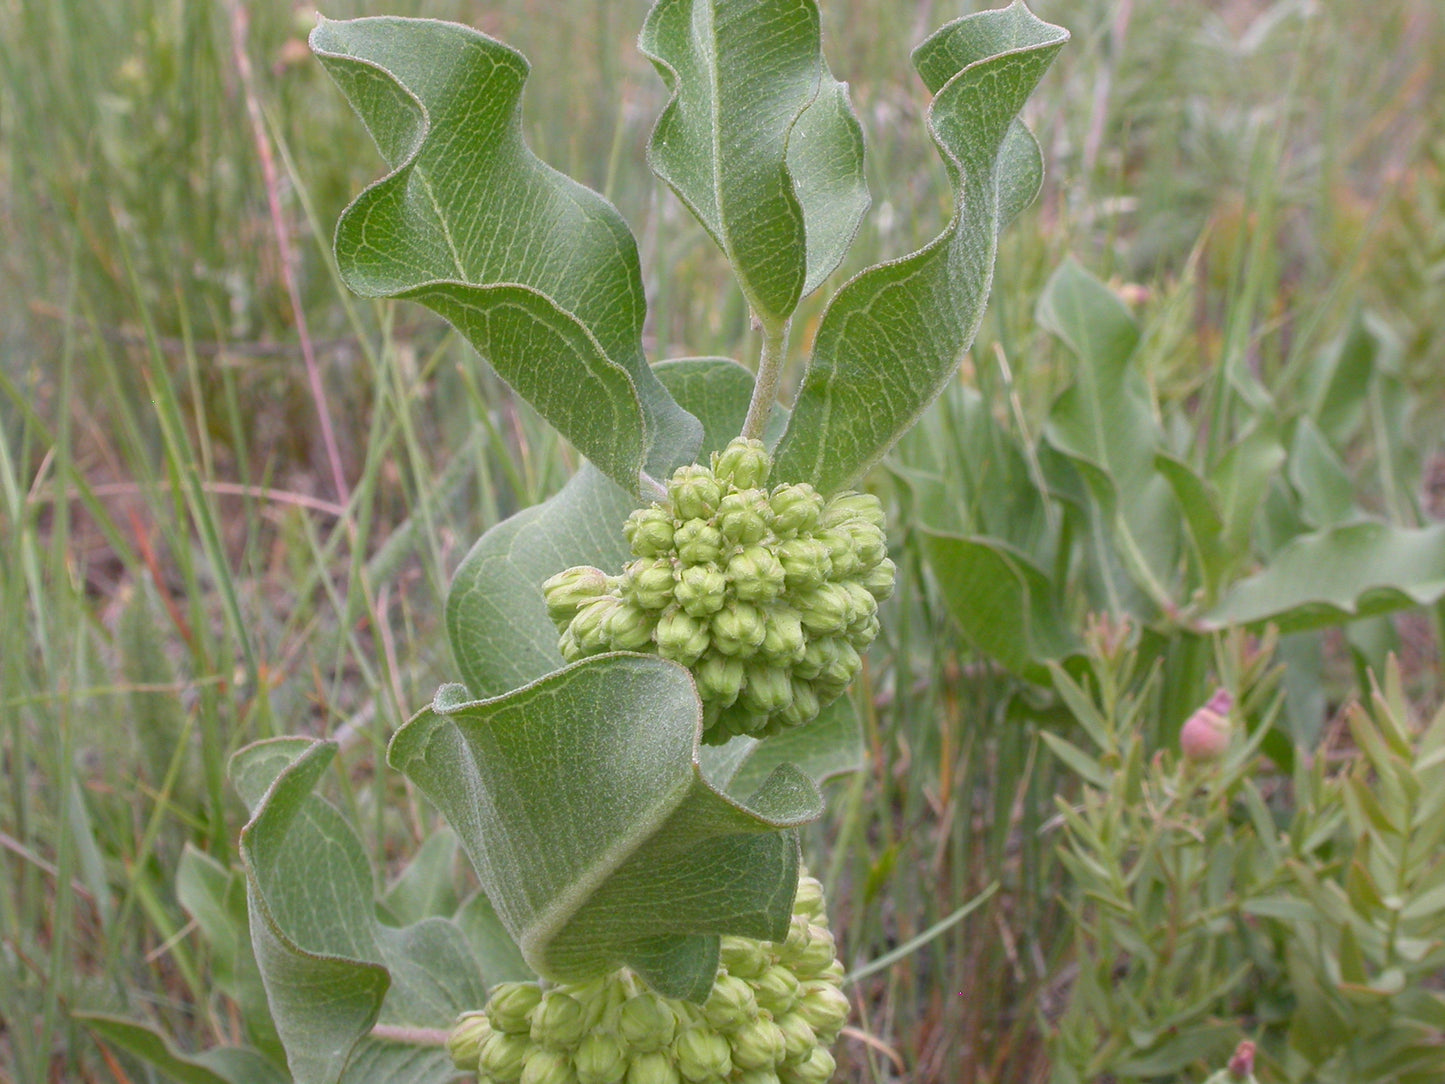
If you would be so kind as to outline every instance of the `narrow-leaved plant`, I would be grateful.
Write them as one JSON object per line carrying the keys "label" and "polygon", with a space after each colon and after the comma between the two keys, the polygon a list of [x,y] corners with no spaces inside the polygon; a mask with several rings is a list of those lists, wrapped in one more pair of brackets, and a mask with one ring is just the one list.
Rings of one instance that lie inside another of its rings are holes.
{"label": "narrow-leaved plant", "polygon": [[[510,47],[462,25],[394,17],[319,23],[310,45],[369,130],[390,170],[341,215],[334,246],[342,279],[360,296],[416,300],[437,312],[588,461],[555,497],[492,527],[457,569],[445,616],[458,678],[394,734],[387,755],[449,821],[380,902],[373,898],[371,864],[348,821],[315,790],[337,747],[303,738],[263,741],[236,754],[231,777],[249,809],[239,874],[189,854],[183,894],[200,927],[226,941],[226,976],[246,1014],[247,1045],[189,1059],[134,1024],[92,1017],[96,1031],[182,1079],[436,1082],[470,1070],[483,1080],[529,1084],[822,1084],[849,1007],[819,885],[801,869],[797,829],[821,815],[820,783],[860,762],[860,730],[845,693],[894,582],[880,502],[854,488],[950,381],[980,322],[990,288],[998,234],[1038,193],[1040,148],[1017,115],[1068,36],[1018,4],[952,21],[917,47],[912,60],[932,99],[926,121],[953,188],[952,218],[923,250],[856,274],[827,303],[790,411],[778,405],[794,310],[840,268],[868,205],[861,126],[822,54],[814,0],[656,0],[638,43],[671,92],[649,141],[649,163],[722,249],[762,339],[756,371],[727,358],[647,359],[642,345],[646,304],[636,242],[608,201],[541,162],[525,144],[519,106],[529,65]],[[481,893],[441,907],[414,887],[441,879],[459,847],[474,866]]]}

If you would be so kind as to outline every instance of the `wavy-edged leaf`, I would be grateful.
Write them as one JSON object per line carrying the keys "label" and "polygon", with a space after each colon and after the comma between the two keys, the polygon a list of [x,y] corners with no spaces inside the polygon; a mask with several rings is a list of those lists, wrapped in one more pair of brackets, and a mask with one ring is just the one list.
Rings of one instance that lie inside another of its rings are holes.
{"label": "wavy-edged leaf", "polygon": [[232,758],[232,776],[253,814],[241,834],[241,853],[246,868],[251,938],[273,1016],[296,1084],[323,1084],[360,1079],[348,1067],[357,1057],[386,1059],[408,1067],[406,1079],[422,1082],[449,1080],[454,1073],[447,1058],[365,1038],[375,1024],[446,1029],[460,1013],[483,1004],[486,993],[462,930],[446,919],[433,918],[402,928],[385,927],[377,920],[370,863],[353,829],[335,808],[312,792],[336,753],[335,743],[281,739],[245,747]]}
{"label": "wavy-edged leaf", "polygon": [[[638,501],[586,463],[557,494],[542,504],[522,511],[485,533],[459,567],[447,599],[446,621],[454,655],[463,680],[475,698],[499,696],[565,665],[557,647],[557,631],[547,616],[542,584],[549,576],[571,566],[587,564],[615,572],[631,557],[621,526]],[[721,448],[740,431],[752,391],[753,375],[738,363],[723,358],[692,358],[660,363],[656,372],[664,384],[704,426],[704,440],[698,457]]]}
{"label": "wavy-edged leaf", "polygon": [[218,1047],[198,1055],[189,1055],[176,1050],[167,1039],[147,1025],[107,1014],[78,1012],[74,1016],[95,1035],[149,1064],[170,1080],[183,1084],[289,1084],[288,1078],[257,1051],[244,1047]]}
{"label": "wavy-edged leaf", "polygon": [[844,85],[833,78],[822,55],[819,14],[814,0],[658,0],[648,15],[638,43],[672,92],[649,141],[649,164],[699,219],[730,261],[743,292],[759,319],[774,327],[787,320],[802,297],[816,289],[843,260],[869,202],[863,171],[863,138]]}
{"label": "wavy-edged leaf", "polygon": [[693,680],[684,668],[652,656],[613,654],[585,660],[502,697],[463,704],[444,696],[397,731],[388,752],[389,763],[409,776],[448,818],[476,868],[483,889],[529,965],[545,978],[579,980],[631,965],[664,995],[701,999],[711,986],[717,964],[718,936],[726,933],[772,939],[782,935],[788,923],[798,864],[797,826],[821,815],[821,797],[807,775],[787,765],[776,769],[744,806],[707,785],[697,761],[702,715]]}
{"label": "wavy-edged leaf", "polygon": [[605,199],[538,160],[523,141],[519,102],[529,66],[520,53],[468,27],[439,21],[382,17],[340,22],[323,20],[311,34],[311,47],[367,126],[392,172],[365,190],[340,217],[335,252],[345,284],[363,297],[403,297],[428,305],[454,324],[503,377],[606,475],[630,492],[637,492],[642,467],[662,474],[691,454],[700,434],[697,424],[667,394],[647,366],[640,341],[646,306],[635,241],[620,214]]}
{"label": "wavy-edged leaf", "polygon": [[777,474],[784,479],[808,481],[829,492],[844,488],[878,460],[944,388],[976,333],[990,289],[1000,224],[1034,198],[1042,179],[1036,144],[1015,116],[1068,37],[1067,31],[1035,18],[1020,1],[1005,10],[979,12],[948,24],[914,50],[914,64],[934,97],[927,121],[954,190],[953,218],[940,236],[916,254],[863,271],[840,290],[826,310],[816,334],[811,363],[794,406],[793,418],[777,450]]}
{"label": "wavy-edged leaf", "polygon": [[1369,522],[1353,523],[1298,537],[1277,552],[1266,569],[1236,584],[1201,620],[1206,629],[1272,622],[1288,633],[1386,613],[1406,607],[1431,605],[1445,596],[1445,524],[1416,529]]}

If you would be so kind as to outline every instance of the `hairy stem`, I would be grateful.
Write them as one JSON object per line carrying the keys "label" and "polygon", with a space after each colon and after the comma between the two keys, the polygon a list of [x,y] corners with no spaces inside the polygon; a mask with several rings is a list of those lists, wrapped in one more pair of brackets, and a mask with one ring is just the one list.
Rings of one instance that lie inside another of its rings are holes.
{"label": "hairy stem", "polygon": [[445,1046],[450,1034],[449,1030],[386,1025],[377,1024],[371,1029],[371,1036],[379,1041],[418,1046]]}
{"label": "hairy stem", "polygon": [[761,439],[769,416],[776,399],[786,353],[790,321],[786,320],[776,325],[762,324],[764,338],[754,390],[741,434],[744,439]]}

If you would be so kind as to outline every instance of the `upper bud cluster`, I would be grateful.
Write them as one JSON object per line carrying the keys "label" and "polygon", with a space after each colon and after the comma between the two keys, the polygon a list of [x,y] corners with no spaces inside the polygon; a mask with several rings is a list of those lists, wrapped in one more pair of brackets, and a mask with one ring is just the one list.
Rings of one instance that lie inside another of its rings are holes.
{"label": "upper bud cluster", "polygon": [[623,527],[634,557],[617,577],[587,566],[566,569],[544,583],[549,614],[560,630],[559,650],[570,661],[611,650],[654,652],[692,669],[705,710],[704,740],[719,744],[738,734],[764,736],[810,721],[848,686],[861,666],[860,654],[878,633],[877,607],[892,591],[896,569],[887,556],[883,511],[876,497],[851,491],[826,499],[807,483],[766,486],[773,464],[762,442],[739,438],[711,457],[710,464],[679,467],[667,484],[668,499],[633,512]]}
{"label": "upper bud cluster", "polygon": [[503,983],[494,988],[484,1011],[467,1013],[458,1021],[447,1046],[458,1069],[477,1072],[479,1084],[807,1084],[827,1084],[836,1066],[829,1051],[846,1019],[850,1005],[840,989],[843,974],[825,916],[819,883],[805,874],[801,878],[788,937],[777,943],[723,936],[718,973],[709,997],[701,1006],[657,995],[626,969],[585,983],[555,985],[545,991],[532,983]]}

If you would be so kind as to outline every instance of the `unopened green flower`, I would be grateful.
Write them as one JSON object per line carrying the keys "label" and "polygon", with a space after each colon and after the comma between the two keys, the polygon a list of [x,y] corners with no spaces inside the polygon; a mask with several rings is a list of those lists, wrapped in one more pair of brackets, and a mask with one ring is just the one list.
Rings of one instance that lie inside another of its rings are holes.
{"label": "unopened green flower", "polygon": [[815,979],[802,983],[800,987],[801,996],[795,1010],[825,1042],[831,1042],[845,1023],[850,1006],[847,999],[835,983],[824,979]]}
{"label": "unopened green flower", "polygon": [[476,1071],[478,1064],[480,1046],[494,1031],[485,1011],[476,1011],[464,1014],[458,1019],[447,1038],[446,1047],[455,1067],[463,1071]]}
{"label": "unopened green flower", "polygon": [[639,557],[652,558],[663,556],[672,550],[674,543],[674,520],[671,512],[655,505],[635,510],[624,524],[624,533],[634,554]]}
{"label": "unopened green flower", "polygon": [[478,1073],[504,1084],[515,1084],[520,1080],[527,1054],[535,1048],[528,1034],[511,1034],[495,1030],[480,1046],[478,1061]]}
{"label": "unopened green flower", "polygon": [[771,458],[761,440],[740,438],[731,442],[722,452],[714,453],[711,459],[712,472],[720,479],[728,483],[734,488],[745,490],[760,487],[768,480],[771,468]]}
{"label": "unopened green flower", "polygon": [[543,585],[549,616],[560,629],[572,621],[581,605],[603,596],[608,590],[610,579],[602,570],[589,566],[576,566],[558,573],[547,580]]}
{"label": "unopened green flower", "polygon": [[626,1048],[619,1038],[608,1032],[593,1030],[581,1039],[573,1060],[579,1084],[621,1084],[627,1072],[628,1062]]}
{"label": "unopened green flower", "polygon": [[720,940],[720,963],[730,975],[749,980],[758,979],[770,965],[770,955],[763,943],[751,938],[732,936],[723,936]]}
{"label": "unopened green flower", "polygon": [[569,1054],[561,1050],[544,1047],[533,1047],[526,1056],[519,1084],[575,1084],[576,1078]]}
{"label": "unopened green flower", "polygon": [[667,1054],[660,1052],[649,1052],[633,1057],[626,1079],[626,1084],[681,1084],[681,1078],[678,1071]]}
{"label": "unopened green flower", "polygon": [[643,1052],[649,1052],[663,1049],[672,1043],[677,1030],[678,1019],[675,1011],[660,997],[649,990],[642,992],[631,998],[623,1005],[619,1021],[619,1034],[632,1049]]}
{"label": "unopened green flower", "polygon": [[720,1031],[731,1031],[756,1017],[758,1009],[753,989],[744,979],[728,974],[722,974],[715,982],[712,990],[702,1010],[707,1022]]}
{"label": "unopened green flower", "polygon": [[612,650],[652,651],[692,670],[703,705],[704,741],[717,744],[741,733],[764,737],[811,721],[847,688],[861,666],[859,655],[878,633],[877,606],[891,591],[896,570],[886,555],[881,504],[869,494],[844,493],[825,500],[811,485],[786,482],[765,490],[772,463],[761,442],[738,440],[712,457],[710,468],[697,464],[677,469],[668,483],[668,499],[632,513],[624,528],[635,557],[617,577],[592,569],[568,570],[544,584],[549,612],[559,627],[558,651],[570,661]]}
{"label": "unopened green flower", "polygon": [[554,989],[546,992],[532,1014],[530,1036],[536,1042],[561,1047],[572,1047],[579,1041],[587,1029],[586,1013],[581,1003],[573,997],[563,991]]}
{"label": "unopened green flower", "polygon": [[498,984],[493,990],[486,1009],[491,1025],[496,1031],[512,1034],[528,1034],[531,1029],[531,1014],[541,1001],[542,993],[539,987],[531,983],[509,982]]}
{"label": "unopened green flower", "polygon": [[804,1019],[796,1013],[789,1012],[775,1017],[775,1021],[784,1038],[785,1044],[784,1065],[800,1064],[808,1059],[814,1050],[819,1048],[816,1034]]}
{"label": "unopened green flower", "polygon": [[721,1033],[706,1026],[692,1026],[681,1031],[674,1042],[673,1052],[677,1067],[682,1077],[695,1084],[727,1077],[732,1071],[731,1051],[727,1040]]}
{"label": "unopened green flower", "polygon": [[769,1015],[760,1014],[756,1018],[744,1024],[729,1036],[733,1063],[743,1069],[772,1069],[781,1064],[786,1053],[786,1041],[781,1031]]}
{"label": "unopened green flower", "polygon": [[800,984],[797,975],[785,965],[776,964],[771,966],[754,981],[755,994],[759,1007],[770,1012],[775,1020],[792,1010],[799,997]]}
{"label": "unopened green flower", "polygon": [[722,489],[712,471],[699,465],[678,467],[668,484],[668,495],[673,509],[678,517],[685,520],[706,519],[716,511],[722,495]]}
{"label": "unopened green flower", "polygon": [[825,1045],[816,1045],[807,1058],[796,1064],[785,1066],[779,1075],[783,1084],[826,1084],[831,1080],[836,1069],[836,1061]]}

